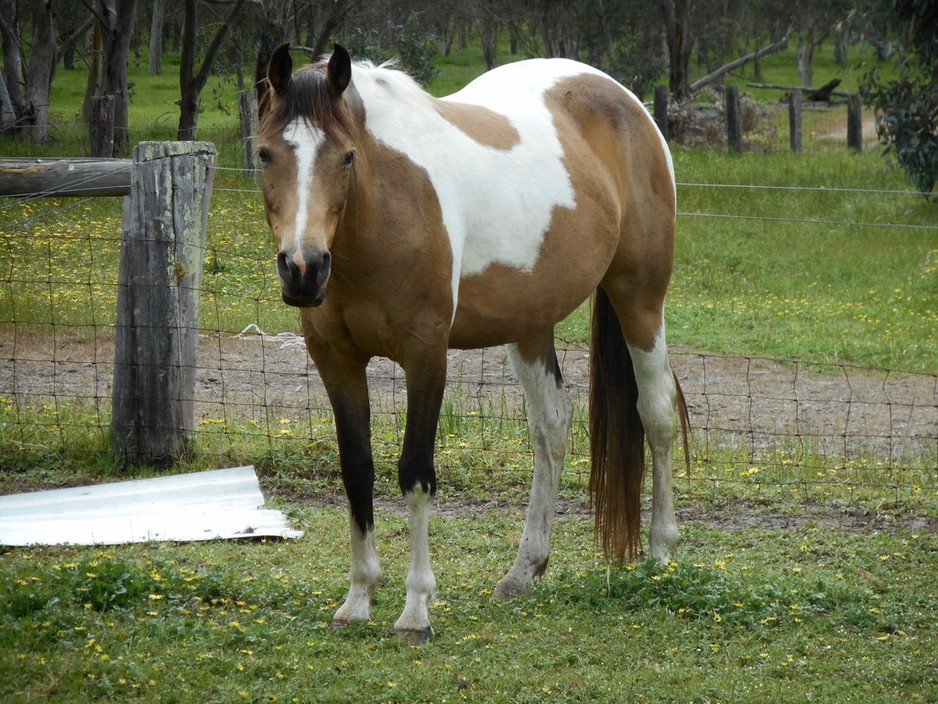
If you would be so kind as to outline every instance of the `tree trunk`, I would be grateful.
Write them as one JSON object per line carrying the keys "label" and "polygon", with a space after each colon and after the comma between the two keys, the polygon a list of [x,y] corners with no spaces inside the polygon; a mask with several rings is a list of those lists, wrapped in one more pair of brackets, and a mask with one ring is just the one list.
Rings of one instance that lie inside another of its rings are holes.
{"label": "tree trunk", "polygon": [[115,135],[115,152],[125,152],[129,144],[128,90],[128,58],[135,20],[137,0],[97,0],[96,9],[101,25],[102,63],[95,91],[95,97],[114,95],[115,111],[114,125]]}
{"label": "tree trunk", "polygon": [[92,107],[96,91],[99,76],[101,69],[101,23],[95,22],[92,29],[92,35],[89,68],[84,99],[82,107],[82,116],[83,122],[90,124],[92,121]]}
{"label": "tree trunk", "polygon": [[0,32],[3,42],[3,72],[9,98],[17,119],[25,112],[25,100],[22,89],[23,75],[22,58],[17,28],[17,7],[16,0],[0,0]]}
{"label": "tree trunk", "polygon": [[802,87],[811,87],[813,80],[813,62],[814,46],[811,40],[811,31],[809,30],[807,37],[802,34],[799,38],[797,57],[797,65]]}
{"label": "tree trunk", "polygon": [[0,72],[0,134],[9,134],[13,130],[16,120],[16,114],[7,89],[6,82],[3,72]]}
{"label": "tree trunk", "polygon": [[669,86],[672,96],[679,101],[688,100],[691,95],[689,78],[690,72],[690,59],[693,47],[693,39],[690,26],[691,11],[694,0],[661,0],[660,6],[662,11],[666,33],[669,57]]}
{"label": "tree trunk", "polygon": [[55,34],[52,10],[52,0],[42,0],[33,4],[33,27],[31,52],[27,72],[26,97],[26,117],[25,124],[29,141],[44,143],[48,135],[49,98],[55,61]]}
{"label": "tree trunk", "polygon": [[196,6],[196,0],[185,0],[185,20],[180,68],[180,116],[176,138],[183,141],[196,139],[200,94],[208,79],[214,59],[229,29],[244,5],[245,0],[237,0],[226,18],[215,34],[206,52],[198,74],[194,71],[198,25]]}
{"label": "tree trunk", "polygon": [[153,0],[151,19],[149,45],[149,73],[154,75],[161,74],[162,70],[162,57],[163,43],[162,39],[164,12],[164,0]]}
{"label": "tree trunk", "polygon": [[179,80],[180,84],[180,115],[177,130],[177,140],[191,141],[196,139],[197,129],[197,120],[199,105],[199,93],[193,85],[198,21],[197,13],[196,0],[185,0]]}
{"label": "tree trunk", "polygon": [[498,28],[497,21],[493,18],[487,17],[482,20],[480,31],[483,55],[486,63],[486,70],[493,70],[496,66],[496,47],[498,32]]}

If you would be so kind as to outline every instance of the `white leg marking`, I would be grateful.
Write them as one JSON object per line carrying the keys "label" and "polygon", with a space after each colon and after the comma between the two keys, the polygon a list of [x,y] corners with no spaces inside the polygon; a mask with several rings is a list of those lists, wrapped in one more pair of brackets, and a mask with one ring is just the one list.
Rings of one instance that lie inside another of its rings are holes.
{"label": "white leg marking", "polygon": [[567,392],[558,382],[553,370],[538,362],[533,364],[523,361],[515,345],[510,345],[509,350],[512,365],[523,386],[527,403],[530,439],[534,448],[534,475],[524,528],[517,556],[512,568],[498,584],[495,591],[495,598],[507,598],[528,590],[533,579],[545,570],[549,555],[549,546],[562,466],[572,417],[572,407]]}
{"label": "white leg marking", "polygon": [[370,621],[370,609],[372,596],[381,574],[375,543],[374,534],[371,530],[363,535],[354,519],[350,517],[351,529],[351,551],[352,559],[350,573],[350,588],[345,601],[333,618],[333,626],[343,626],[352,621]]}
{"label": "white leg marking", "polygon": [[648,351],[629,345],[639,393],[638,409],[652,453],[653,488],[652,515],[650,531],[650,555],[663,561],[669,560],[678,540],[679,534],[673,506],[672,481],[673,446],[678,432],[678,421],[676,411],[676,388],[666,349],[664,324],[661,325],[652,350]]}
{"label": "white leg marking", "polygon": [[437,588],[429,557],[429,515],[431,503],[431,495],[418,486],[405,496],[409,512],[411,548],[410,553],[410,564],[406,584],[406,599],[403,611],[394,627],[396,632],[406,635],[412,635],[418,644],[425,642],[434,636],[429,620],[429,605]]}

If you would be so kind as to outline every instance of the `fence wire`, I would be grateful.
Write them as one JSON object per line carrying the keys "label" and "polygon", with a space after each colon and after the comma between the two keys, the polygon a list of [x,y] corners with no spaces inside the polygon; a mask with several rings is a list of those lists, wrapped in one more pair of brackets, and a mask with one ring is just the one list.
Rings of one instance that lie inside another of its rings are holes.
{"label": "fence wire", "polygon": [[[689,488],[771,489],[773,496],[838,500],[885,489],[895,494],[938,493],[938,375],[869,368],[846,364],[679,352],[671,359],[689,404],[692,429]],[[64,457],[105,462],[108,453],[117,275],[121,228],[119,199],[36,201],[26,197],[2,204],[0,233],[0,461],[7,471],[37,467]],[[207,465],[224,466],[231,462],[309,462],[313,472],[336,473],[334,426],[323,386],[298,334],[295,315],[280,304],[266,233],[254,233],[257,223],[237,224],[234,232],[215,234],[205,252],[200,352],[195,386],[196,430],[193,447]],[[450,352],[448,384],[438,439],[438,463],[443,475],[458,485],[483,471],[527,481],[532,459],[524,422],[524,403],[503,349]],[[402,438],[405,398],[403,373],[392,362],[378,359],[369,365],[374,420],[374,442],[379,463],[390,472]],[[585,485],[589,465],[585,410],[588,393],[588,349],[560,339],[562,369],[577,410],[564,479],[570,485]],[[217,190],[257,200],[257,189],[249,186]],[[255,249],[231,247],[232,240],[250,235],[258,240]],[[232,207],[216,198],[212,211]]]}

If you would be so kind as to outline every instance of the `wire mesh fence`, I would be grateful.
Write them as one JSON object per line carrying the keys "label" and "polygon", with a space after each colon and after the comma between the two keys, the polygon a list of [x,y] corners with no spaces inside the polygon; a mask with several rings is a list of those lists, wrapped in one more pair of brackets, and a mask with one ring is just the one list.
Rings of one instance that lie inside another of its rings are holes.
{"label": "wire mesh fence", "polygon": [[[837,363],[677,352],[671,360],[688,400],[692,427],[689,488],[769,491],[778,498],[842,501],[885,490],[894,494],[938,493],[938,374],[877,369]],[[108,461],[115,310],[122,210],[118,198],[36,200],[27,196],[0,203],[0,456],[6,469],[35,467],[64,458],[92,463]],[[280,303],[268,237],[256,207],[259,196],[249,177],[220,183],[213,197],[209,242],[205,250],[199,356],[195,387],[196,431],[191,450],[204,465],[223,466],[235,461],[308,463],[314,472],[336,473],[333,421],[321,381],[307,357],[294,312]],[[451,352],[447,393],[438,436],[438,465],[450,483],[470,485],[486,472],[484,483],[525,482],[532,462],[524,421],[524,402],[502,348]],[[388,360],[374,360],[369,367],[374,422],[373,439],[379,463],[390,473],[402,437],[405,400],[403,372]],[[589,465],[585,410],[588,388],[587,349],[579,342],[560,340],[561,364],[577,410],[564,478],[567,485],[585,485]]]}

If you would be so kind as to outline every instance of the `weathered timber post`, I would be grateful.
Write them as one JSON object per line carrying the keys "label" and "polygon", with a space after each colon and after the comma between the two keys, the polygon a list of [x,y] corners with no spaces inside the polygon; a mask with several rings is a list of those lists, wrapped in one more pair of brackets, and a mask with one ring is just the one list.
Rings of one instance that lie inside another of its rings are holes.
{"label": "weathered timber post", "polygon": [[859,153],[863,148],[862,125],[862,104],[860,95],[856,94],[852,94],[848,97],[847,104],[847,145],[849,149]]}
{"label": "weathered timber post", "polygon": [[793,153],[801,153],[803,144],[802,98],[801,90],[793,90],[788,92],[789,103],[790,148]]}
{"label": "weathered timber post", "polygon": [[182,454],[194,429],[194,388],[199,327],[199,301],[205,245],[205,231],[216,157],[214,145],[203,142],[143,142],[134,147],[130,194],[124,201],[124,224],[119,271],[118,309],[116,327],[112,427],[114,451],[124,465],[146,463],[167,466]]}
{"label": "weathered timber post", "polygon": [[256,169],[255,153],[256,139],[258,124],[258,108],[256,90],[239,91],[240,133],[242,142],[244,159],[244,168],[250,170]]}
{"label": "weathered timber post", "polygon": [[666,141],[670,139],[669,130],[668,113],[669,91],[668,86],[664,85],[657,85],[654,92],[653,115],[655,121],[661,133],[664,137]]}
{"label": "weathered timber post", "polygon": [[742,131],[740,101],[739,88],[736,86],[727,86],[725,97],[725,109],[728,147],[737,153],[742,153]]}
{"label": "weathered timber post", "polygon": [[96,96],[92,100],[91,139],[91,157],[97,157],[110,158],[114,156],[115,129],[115,97],[112,95]]}

